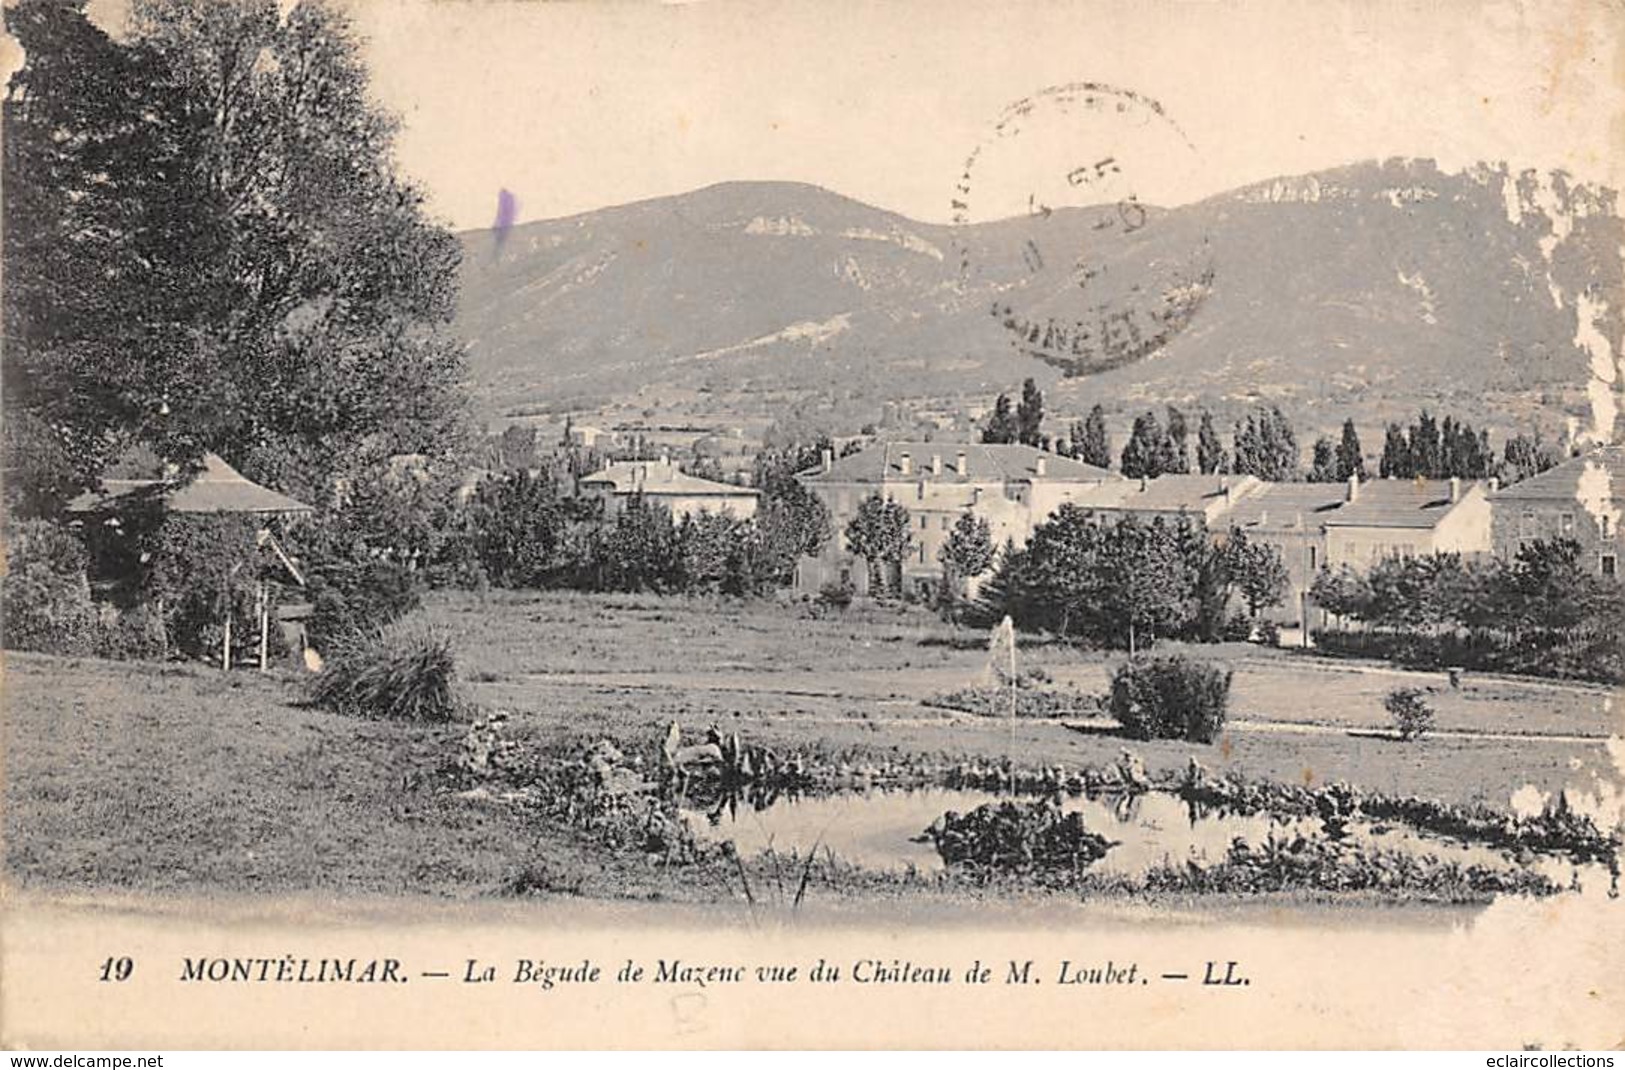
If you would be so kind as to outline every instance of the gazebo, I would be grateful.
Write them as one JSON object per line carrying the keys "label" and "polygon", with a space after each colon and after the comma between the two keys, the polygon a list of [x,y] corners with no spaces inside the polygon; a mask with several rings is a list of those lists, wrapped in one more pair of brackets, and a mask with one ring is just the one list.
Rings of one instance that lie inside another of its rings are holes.
{"label": "gazebo", "polygon": [[[202,472],[185,483],[175,478],[103,478],[101,490],[86,491],[67,504],[67,513],[80,517],[106,516],[110,525],[117,526],[119,513],[161,500],[165,513],[204,515],[244,515],[263,519],[255,535],[256,547],[269,552],[300,589],[306,585],[304,575],[267,526],[272,521],[315,512],[311,506],[249,480],[212,451],[204,455]],[[277,618],[286,638],[303,646],[304,621],[308,619],[313,607],[304,603],[276,606]],[[256,586],[256,606],[259,625],[259,667],[263,672],[268,666],[268,644],[271,601],[267,583],[262,579]],[[222,668],[230,670],[232,661],[231,614],[225,614],[221,658]]]}

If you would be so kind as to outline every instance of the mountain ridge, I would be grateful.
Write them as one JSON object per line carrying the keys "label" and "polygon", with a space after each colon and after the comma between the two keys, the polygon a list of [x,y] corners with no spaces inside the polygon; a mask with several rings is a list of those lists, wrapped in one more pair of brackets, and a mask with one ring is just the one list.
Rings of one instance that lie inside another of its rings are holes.
{"label": "mountain ridge", "polygon": [[[1612,193],[1548,175],[1484,165],[1451,174],[1424,160],[1387,160],[1269,179],[1172,209],[1100,204],[961,227],[921,222],[811,183],[737,180],[557,219],[464,233],[465,265],[457,326],[467,339],[476,395],[487,414],[571,406],[663,387],[719,393],[850,395],[875,407],[890,399],[974,396],[1036,375],[1063,409],[1101,398],[1120,406],[1199,398],[1280,401],[1289,406],[1380,401],[1395,405],[1459,392],[1464,383],[1525,410],[1532,392],[1571,416],[1602,422],[1598,384],[1622,350],[1620,250],[1625,240]],[[1044,353],[1045,322],[1088,335],[1085,355]],[[1095,374],[1063,379],[1061,371],[1108,366],[1087,350],[1113,345],[1131,358]],[[1135,345],[1109,338],[1113,319],[1134,321]],[[1177,322],[1169,295],[1181,292],[1189,315]]]}

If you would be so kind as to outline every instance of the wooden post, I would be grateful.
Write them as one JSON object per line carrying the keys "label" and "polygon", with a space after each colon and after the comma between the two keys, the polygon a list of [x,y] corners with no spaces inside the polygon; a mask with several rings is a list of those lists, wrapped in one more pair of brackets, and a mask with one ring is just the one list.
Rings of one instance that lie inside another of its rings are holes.
{"label": "wooden post", "polygon": [[223,671],[229,671],[231,667],[231,613],[228,607],[224,620],[222,651],[222,665]]}
{"label": "wooden post", "polygon": [[257,587],[257,599],[260,631],[259,640],[259,669],[262,673],[267,671],[268,667],[268,594],[266,584],[262,581]]}

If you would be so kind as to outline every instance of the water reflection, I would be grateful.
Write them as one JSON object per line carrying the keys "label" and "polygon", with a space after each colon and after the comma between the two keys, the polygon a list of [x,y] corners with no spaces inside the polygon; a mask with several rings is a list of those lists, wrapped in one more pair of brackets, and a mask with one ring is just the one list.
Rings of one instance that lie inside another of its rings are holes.
{"label": "water reflection", "polygon": [[[782,852],[828,851],[848,862],[874,869],[915,868],[922,871],[942,870],[944,864],[930,841],[920,842],[921,832],[950,809],[962,813],[1009,796],[978,790],[927,788],[807,797],[764,793],[752,797],[724,796],[686,806],[683,812],[700,836],[717,841],[732,840],[741,854],[750,855],[771,847]],[[1261,844],[1271,832],[1310,831],[1320,823],[1313,819],[1280,820],[1263,815],[1218,814],[1166,792],[1138,794],[1119,793],[1062,798],[1062,810],[1080,812],[1087,827],[1120,843],[1093,867],[1096,871],[1137,875],[1165,861],[1220,861],[1236,837]]]}
{"label": "water reflection", "polygon": [[[989,791],[941,788],[883,789],[806,797],[756,785],[743,792],[686,800],[681,811],[700,837],[717,842],[731,840],[746,857],[770,848],[786,853],[829,852],[843,861],[871,869],[940,872],[945,865],[924,830],[949,810],[962,813],[1013,796]],[[1266,814],[1244,815],[1216,810],[1166,791],[1062,796],[1062,810],[1081,812],[1086,828],[1117,842],[1090,871],[1138,878],[1161,864],[1193,861],[1206,866],[1222,861],[1235,840],[1258,848],[1273,838],[1307,837],[1338,840],[1352,847],[1373,847],[1431,856],[1465,866],[1508,868],[1516,864],[1506,852],[1424,833],[1400,824],[1348,820],[1345,816],[1279,817]],[[1546,856],[1531,860],[1559,886],[1582,881],[1587,891],[1607,892],[1610,882],[1604,866],[1575,866],[1562,857]]]}

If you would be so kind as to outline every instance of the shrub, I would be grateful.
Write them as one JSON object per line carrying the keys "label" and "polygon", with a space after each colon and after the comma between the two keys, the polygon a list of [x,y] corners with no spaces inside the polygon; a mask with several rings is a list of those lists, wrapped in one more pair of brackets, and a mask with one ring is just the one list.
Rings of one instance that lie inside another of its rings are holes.
{"label": "shrub", "polygon": [[1109,705],[1112,714],[1130,736],[1140,739],[1183,739],[1190,742],[1211,743],[1224,724],[1233,672],[1178,656],[1133,658],[1119,667],[1112,678]]}
{"label": "shrub", "polygon": [[0,585],[4,607],[3,636],[5,648],[67,655],[92,654],[97,644],[98,622],[85,571],[85,554],[77,539],[69,532],[47,521],[29,521],[15,525],[10,532],[8,568]]}
{"label": "shrub", "polygon": [[[108,608],[103,611],[97,638],[96,654],[100,657],[116,660],[157,660],[163,658],[167,652],[165,625],[161,616],[155,611],[143,605],[129,610],[119,611]],[[277,638],[274,628],[272,638]]]}
{"label": "shrub", "polygon": [[1384,706],[1391,716],[1401,739],[1409,740],[1418,738],[1433,728],[1435,712],[1424,699],[1422,690],[1411,688],[1396,688],[1388,693],[1384,701]]}
{"label": "shrub", "polygon": [[[1099,713],[1104,704],[1103,696],[1068,687],[1057,689],[1019,686],[1015,691],[1015,717],[1020,718],[1055,719],[1066,717],[1093,716]],[[1006,685],[993,687],[977,686],[934,695],[924,700],[923,705],[961,711],[984,717],[1009,717],[1011,708],[1011,689]]]}
{"label": "shrub", "polygon": [[1077,873],[1105,856],[1116,843],[1087,828],[1079,811],[1064,811],[1053,798],[1025,803],[1006,801],[987,803],[964,815],[949,810],[926,831],[945,863],[983,871],[1063,876]]}
{"label": "shrub", "polygon": [[418,606],[421,592],[411,572],[398,563],[384,559],[332,559],[317,566],[310,574],[307,591],[315,610],[309,626],[310,640],[319,650],[325,650],[353,635],[374,632],[387,627]]}
{"label": "shrub", "polygon": [[840,609],[845,609],[851,604],[855,595],[855,588],[849,581],[830,581],[821,587],[818,597],[819,604],[826,607]]}
{"label": "shrub", "polygon": [[338,643],[312,686],[312,701],[319,706],[348,715],[423,722],[442,722],[450,719],[455,709],[455,660],[448,637],[432,631],[402,627],[395,627],[350,636]]}

